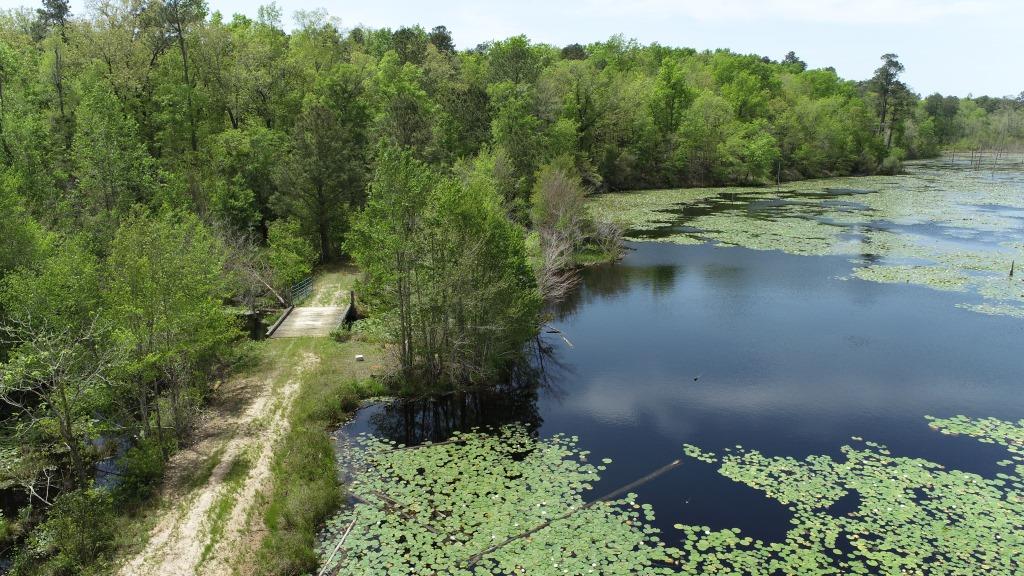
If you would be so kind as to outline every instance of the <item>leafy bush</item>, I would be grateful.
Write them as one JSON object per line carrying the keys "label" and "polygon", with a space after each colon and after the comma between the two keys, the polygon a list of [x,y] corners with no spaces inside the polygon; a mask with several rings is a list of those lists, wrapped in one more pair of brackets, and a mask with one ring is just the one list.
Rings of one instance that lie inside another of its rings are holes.
{"label": "leafy bush", "polygon": [[378,317],[359,319],[353,323],[350,329],[352,336],[358,340],[369,343],[386,343],[394,340],[392,327],[384,318]]}
{"label": "leafy bush", "polygon": [[879,171],[884,174],[897,174],[903,172],[903,161],[907,155],[901,148],[895,147],[890,150],[888,155],[883,161]]}
{"label": "leafy bush", "polygon": [[50,509],[46,520],[31,532],[26,546],[15,560],[11,575],[53,576],[76,575],[92,572],[104,561],[113,544],[115,523],[111,494],[105,490],[90,488],[66,492],[58,497]]}
{"label": "leafy bush", "polygon": [[330,333],[331,338],[338,342],[346,342],[352,338],[352,332],[350,327],[344,326],[339,326]]}
{"label": "leafy bush", "polygon": [[[0,548],[6,548],[20,536],[22,532],[24,523],[24,516],[21,518],[15,518],[0,514]],[[27,514],[29,507],[22,510]]]}
{"label": "leafy bush", "polygon": [[122,476],[116,490],[118,500],[124,500],[133,504],[141,502],[151,495],[162,479],[165,466],[165,462],[159,442],[154,438],[143,438],[140,442],[128,450],[119,462],[119,472]]}
{"label": "leafy bush", "polygon": [[301,234],[301,227],[298,221],[293,219],[272,221],[268,228],[268,248],[267,257],[273,272],[275,283],[281,288],[287,288],[300,281],[311,274],[313,262],[319,256],[308,240]]}

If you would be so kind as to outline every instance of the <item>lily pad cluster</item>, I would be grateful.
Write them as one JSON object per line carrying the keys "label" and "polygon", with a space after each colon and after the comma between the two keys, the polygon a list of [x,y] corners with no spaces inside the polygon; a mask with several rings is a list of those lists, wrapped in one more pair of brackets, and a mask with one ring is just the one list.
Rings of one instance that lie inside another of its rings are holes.
{"label": "lily pad cluster", "polygon": [[331,520],[319,550],[326,573],[498,575],[515,574],[663,574],[836,575],[841,574],[1016,575],[1024,573],[1024,422],[956,417],[945,419],[929,418],[931,427],[945,434],[961,434],[1004,447],[1009,456],[998,463],[1007,470],[992,478],[954,469],[924,459],[895,456],[883,445],[856,437],[841,449],[842,457],[813,456],[802,459],[770,456],[737,446],[715,454],[687,444],[682,451],[693,461],[716,465],[724,476],[754,488],[790,508],[792,526],[782,541],[768,542],[746,537],[741,531],[675,523],[681,537],[679,545],[667,545],[652,525],[652,506],[639,503],[634,496],[587,506],[584,498],[609,460],[594,465],[573,436],[536,440],[521,426],[509,426],[494,434],[465,434],[445,443],[409,448],[369,436],[358,437],[344,463],[357,473],[350,490],[354,504]]}
{"label": "lily pad cluster", "polygon": [[584,498],[609,460],[591,464],[588,453],[576,447],[577,438],[558,436],[538,442],[521,426],[509,426],[494,434],[464,434],[444,443],[409,448],[369,436],[357,437],[343,464],[356,473],[350,489],[354,505],[331,520],[319,554],[329,573],[370,575],[375,574],[530,574],[671,574],[671,560],[651,523],[654,514],[650,506],[637,503],[634,495],[585,507]]}
{"label": "lily pad cluster", "polygon": [[930,426],[947,434],[963,434],[1007,448],[1011,458],[1002,462],[1010,471],[992,478],[948,468],[927,460],[894,456],[885,446],[855,437],[854,444],[842,447],[843,460],[818,455],[799,460],[787,457],[770,457],[754,450],[732,449],[713,459],[724,476],[753,487],[790,508],[793,525],[782,542],[764,542],[745,538],[736,530],[712,531],[704,527],[676,525],[685,534],[682,557],[685,572],[705,574],[921,574],[938,575],[971,574],[1007,575],[1024,573],[1024,465],[1024,421],[1015,423],[992,419],[972,419],[960,416],[949,419],[931,419]]}
{"label": "lily pad cluster", "polygon": [[907,175],[809,180],[775,188],[713,188],[605,194],[593,198],[589,205],[596,219],[615,222],[627,230],[627,239],[688,244],[710,243],[761,250],[778,250],[797,255],[842,255],[852,260],[851,276],[869,281],[920,285],[940,290],[965,292],[964,309],[995,315],[1024,317],[1024,274],[1009,275],[1012,266],[1024,264],[1024,174],[1019,165],[997,172],[954,169],[939,163],[914,164]]}

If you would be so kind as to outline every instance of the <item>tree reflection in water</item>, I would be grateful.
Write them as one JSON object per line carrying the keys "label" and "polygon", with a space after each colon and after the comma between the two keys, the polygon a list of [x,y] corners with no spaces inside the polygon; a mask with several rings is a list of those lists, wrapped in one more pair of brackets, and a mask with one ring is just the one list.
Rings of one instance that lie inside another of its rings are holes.
{"label": "tree reflection in water", "polygon": [[366,420],[366,429],[350,432],[366,432],[407,445],[446,441],[453,433],[478,429],[496,428],[514,422],[523,423],[534,435],[543,422],[538,407],[538,397],[542,390],[549,395],[558,393],[550,382],[557,380],[553,375],[567,369],[558,360],[556,353],[561,341],[539,337],[528,346],[523,359],[510,368],[505,378],[493,386],[462,390],[439,395],[413,399],[401,399],[369,408],[372,412]]}

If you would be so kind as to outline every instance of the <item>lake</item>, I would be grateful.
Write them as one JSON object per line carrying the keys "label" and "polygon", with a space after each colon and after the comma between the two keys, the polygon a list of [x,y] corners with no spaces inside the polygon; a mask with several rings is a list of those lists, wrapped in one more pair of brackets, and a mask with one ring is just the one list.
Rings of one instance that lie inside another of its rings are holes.
{"label": "lake", "polygon": [[[344,434],[367,432],[405,443],[445,440],[453,431],[524,421],[541,439],[559,433],[579,436],[579,447],[613,460],[592,493],[595,497],[638,478],[682,455],[684,443],[715,452],[737,446],[774,456],[841,455],[839,448],[859,436],[885,445],[893,452],[992,478],[1006,454],[1002,447],[935,432],[924,418],[963,415],[1016,421],[1024,417],[1024,365],[1023,270],[1009,278],[1009,268],[1024,263],[1024,171],[1019,164],[978,171],[938,161],[913,165],[906,176],[816,181],[773,189],[730,189],[620,194],[598,200],[597,214],[619,214],[629,228],[626,254],[620,262],[584,269],[577,291],[552,310],[551,328],[541,335],[543,353],[532,348],[533,367],[495,394],[454,394],[435,400],[372,405],[358,412]],[[721,475],[715,465],[691,460],[636,489],[639,501],[654,505],[656,526],[671,541],[676,523],[741,530],[752,537],[777,542],[791,529],[792,510],[760,491]]]}

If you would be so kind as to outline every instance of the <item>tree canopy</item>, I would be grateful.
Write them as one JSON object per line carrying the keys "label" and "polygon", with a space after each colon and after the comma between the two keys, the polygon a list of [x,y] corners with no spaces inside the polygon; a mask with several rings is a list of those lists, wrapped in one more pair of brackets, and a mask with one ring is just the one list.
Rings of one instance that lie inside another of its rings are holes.
{"label": "tree canopy", "polygon": [[[240,317],[286,301],[290,286],[308,276],[316,263],[352,259],[366,275],[359,291],[399,349],[402,387],[426,390],[486,382],[502,372],[540,325],[540,305],[572,286],[563,271],[596,254],[616,255],[618,233],[595,224],[586,213],[583,196],[608,190],[742,184],[898,170],[901,159],[936,155],[944,148],[1007,150],[1024,146],[1024,96],[961,98],[936,94],[921,98],[899,78],[904,66],[890,53],[872,78],[860,82],[840,78],[832,68],[812,69],[792,51],[780,57],[646,45],[616,35],[606,41],[555,47],[518,35],[466,49],[448,27],[345,28],[323,11],[297,12],[295,30],[285,31],[278,5],[262,6],[256,18],[211,12],[203,0],[97,1],[73,13],[67,0],[44,0],[39,7],[0,11],[0,490],[13,497],[4,517],[24,509],[22,524],[44,535],[73,532],[85,509],[123,502],[91,491],[95,463],[109,454],[110,435],[127,438],[156,477],[169,454],[188,438],[195,416],[214,383],[232,366],[242,334]],[[43,538],[17,566],[20,573],[77,573],[101,550]],[[0,542],[21,537],[3,528]],[[45,510],[59,511],[47,528]]]}

